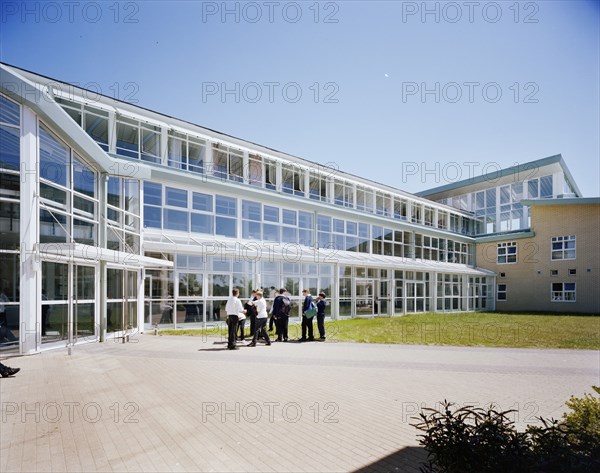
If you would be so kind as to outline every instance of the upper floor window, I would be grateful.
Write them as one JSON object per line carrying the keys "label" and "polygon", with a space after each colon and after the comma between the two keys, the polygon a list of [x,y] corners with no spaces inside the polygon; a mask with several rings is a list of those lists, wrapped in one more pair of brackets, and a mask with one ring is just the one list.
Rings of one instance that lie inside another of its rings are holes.
{"label": "upper floor window", "polygon": [[551,250],[551,260],[570,260],[576,258],[576,237],[573,235],[566,236],[560,236],[552,237]]}
{"label": "upper floor window", "polygon": [[108,112],[92,106],[78,103],[58,97],[54,99],[63,109],[79,126],[83,128],[90,137],[105,151],[109,151],[108,142]]}
{"label": "upper floor window", "polygon": [[345,207],[353,207],[354,203],[354,191],[353,186],[339,179],[335,179],[334,188],[334,204]]}
{"label": "upper floor window", "polygon": [[0,143],[3,143],[0,147],[0,168],[10,169],[17,171],[20,169],[20,107],[15,103],[0,95]]}
{"label": "upper floor window", "polygon": [[119,117],[117,121],[117,137],[116,148],[117,154],[124,156],[156,163],[161,163],[160,152],[160,127],[144,123],[140,123],[140,121],[124,117]]}
{"label": "upper floor window", "polygon": [[250,154],[248,164],[248,180],[249,184],[260,187],[264,186],[263,185],[263,168],[262,157],[258,155]]}
{"label": "upper floor window", "polygon": [[497,244],[497,264],[516,263],[517,261],[517,246],[516,242],[506,242]]}
{"label": "upper floor window", "polygon": [[327,186],[328,188],[327,176],[311,169],[309,176],[309,198],[322,201],[327,201],[328,197],[328,193]]}
{"label": "upper floor window", "polygon": [[540,178],[540,198],[553,198],[553,175],[548,175],[550,176],[545,176]]}
{"label": "upper floor window", "polygon": [[375,199],[376,207],[376,213],[379,215],[387,216],[387,217],[391,216],[392,204],[391,196],[387,194],[380,192],[376,192],[376,201]]}
{"label": "upper floor window", "polygon": [[218,143],[213,143],[213,175],[221,178],[239,182],[243,181],[243,152]]}
{"label": "upper floor window", "polygon": [[356,209],[364,211],[373,213],[373,191],[359,186],[356,187],[357,196]]}
{"label": "upper floor window", "polygon": [[204,173],[204,164],[206,149],[206,143],[204,140],[173,131],[169,131],[168,144],[168,166],[199,173]]}
{"label": "upper floor window", "polygon": [[304,195],[304,172],[302,168],[294,163],[284,163],[282,166],[282,188],[283,192],[295,195]]}

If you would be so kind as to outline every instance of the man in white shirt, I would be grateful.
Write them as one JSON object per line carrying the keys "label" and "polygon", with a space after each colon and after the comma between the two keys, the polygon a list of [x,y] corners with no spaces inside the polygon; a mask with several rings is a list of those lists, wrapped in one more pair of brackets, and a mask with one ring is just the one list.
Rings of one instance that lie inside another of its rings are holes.
{"label": "man in white shirt", "polygon": [[238,299],[239,291],[237,288],[232,289],[232,294],[227,301],[225,309],[227,314],[228,320],[228,349],[233,350],[239,349],[236,346],[236,336],[239,318],[238,314],[244,311],[241,301]]}
{"label": "man in white shirt", "polygon": [[260,290],[256,292],[256,299],[253,303],[257,310],[256,321],[256,325],[255,330],[252,341],[248,346],[255,347],[257,341],[261,336],[265,339],[266,345],[271,345],[268,333],[266,329],[266,325],[268,316],[266,302],[263,298],[263,292]]}

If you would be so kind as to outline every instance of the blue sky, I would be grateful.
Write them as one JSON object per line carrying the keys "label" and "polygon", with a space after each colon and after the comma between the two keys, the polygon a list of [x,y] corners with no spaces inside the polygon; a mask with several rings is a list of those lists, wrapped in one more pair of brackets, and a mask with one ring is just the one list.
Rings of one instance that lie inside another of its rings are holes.
{"label": "blue sky", "polygon": [[491,170],[562,153],[584,196],[599,196],[599,27],[599,1],[487,2],[375,2],[349,1],[327,2],[89,2],[2,2],[0,60],[63,81],[99,88],[105,94],[320,163],[335,163],[339,168],[413,193]]}

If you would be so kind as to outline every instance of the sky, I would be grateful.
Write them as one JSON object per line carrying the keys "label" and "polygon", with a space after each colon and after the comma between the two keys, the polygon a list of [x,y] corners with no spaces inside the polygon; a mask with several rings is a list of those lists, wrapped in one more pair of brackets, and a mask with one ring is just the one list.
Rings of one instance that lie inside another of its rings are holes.
{"label": "sky", "polygon": [[151,1],[121,2],[109,1],[3,2],[0,7],[0,61],[220,131],[413,193],[556,154],[562,154],[584,197],[600,196],[599,75],[600,1],[475,2],[311,1],[203,2]]}

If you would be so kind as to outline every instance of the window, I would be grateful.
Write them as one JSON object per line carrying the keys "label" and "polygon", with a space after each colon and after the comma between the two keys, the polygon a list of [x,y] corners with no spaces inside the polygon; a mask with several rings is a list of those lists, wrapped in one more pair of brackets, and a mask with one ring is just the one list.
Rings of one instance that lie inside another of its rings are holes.
{"label": "window", "polygon": [[[282,236],[281,234],[282,242],[287,243],[298,243],[297,212],[293,210],[282,209],[282,229],[281,227]],[[265,207],[265,213],[266,211],[266,205]]]}
{"label": "window", "polygon": [[283,192],[295,195],[304,196],[304,173],[301,167],[293,163],[287,163],[282,165],[282,188]]}
{"label": "window", "polygon": [[277,179],[277,166],[276,162],[265,158],[264,160],[265,178],[265,188],[272,190],[276,190],[278,182]]}
{"label": "window", "polygon": [[570,276],[572,276],[576,275],[576,269],[569,269],[568,272]]}
{"label": "window", "polygon": [[504,278],[506,277],[506,273],[504,272],[500,272],[500,278]]}
{"label": "window", "polygon": [[363,188],[357,185],[356,189],[357,195],[356,209],[368,212],[373,213],[373,191],[369,189]]}
{"label": "window", "polygon": [[214,142],[213,147],[213,175],[221,178],[239,182],[243,182],[243,152]]}
{"label": "window", "polygon": [[237,236],[236,225],[237,203],[236,199],[234,198],[217,195],[215,209],[216,207],[215,232],[218,235],[235,238]]}
{"label": "window", "polygon": [[311,213],[303,211],[299,211],[298,214],[299,240],[299,244],[311,247],[314,245],[314,215]]}
{"label": "window", "polygon": [[327,186],[328,188],[327,176],[323,174],[318,173],[317,171],[311,170],[309,173],[309,198],[316,200],[324,201],[328,201],[328,195]]}
{"label": "window", "polygon": [[262,157],[258,155],[250,154],[249,159],[248,176],[249,184],[260,187],[262,187],[263,183],[263,170]]}
{"label": "window", "polygon": [[507,299],[507,285],[505,284],[498,284],[497,289],[497,300],[500,301],[506,301]]}
{"label": "window", "polygon": [[549,176],[545,176],[540,179],[540,198],[553,198],[553,176],[551,175]]}
{"label": "window", "polygon": [[403,199],[396,197],[394,199],[394,218],[398,219],[407,220],[407,201]]}
{"label": "window", "polygon": [[3,168],[18,171],[20,168],[20,132],[19,128],[20,124],[20,107],[11,101],[0,95],[0,142],[2,145],[0,148],[0,168]]}
{"label": "window", "polygon": [[550,270],[550,275],[554,277],[557,276],[558,276],[558,270]]}
{"label": "window", "polygon": [[212,195],[201,193],[193,192],[192,199],[192,203],[194,211],[195,210],[209,212],[213,212],[213,199]]}
{"label": "window", "polygon": [[166,204],[170,206],[174,206],[178,207],[187,208],[188,206],[187,200],[188,192],[184,190],[168,187],[166,187]]}
{"label": "window", "polygon": [[[160,128],[140,121],[120,116],[117,120],[117,137],[116,150],[118,155],[139,159],[156,163],[161,163],[160,152]],[[90,131],[86,131],[91,135]]]}
{"label": "window", "polygon": [[264,214],[264,220],[266,221],[279,223],[279,209],[276,207],[269,206],[265,205],[263,210]]}
{"label": "window", "polygon": [[242,237],[246,239],[253,239],[260,240],[262,237],[261,231],[262,213],[262,203],[250,201],[242,200]]}
{"label": "window", "polygon": [[338,179],[335,179],[334,188],[334,203],[340,206],[353,208],[354,204],[354,190],[352,185]]}
{"label": "window", "polygon": [[551,283],[551,302],[576,302],[576,283]]}
{"label": "window", "polygon": [[204,163],[206,148],[206,143],[204,140],[180,133],[169,131],[168,144],[168,166],[199,173],[203,173],[204,169]]}
{"label": "window", "polygon": [[528,181],[527,185],[528,191],[528,198],[533,199],[535,199],[539,197],[539,181],[538,179],[535,179]]}
{"label": "window", "polygon": [[390,195],[380,192],[376,192],[375,194],[376,214],[389,217],[391,214],[392,201]]}
{"label": "window", "polygon": [[497,246],[497,263],[500,264],[517,263],[517,246],[516,242],[506,242],[504,243],[499,243]]}
{"label": "window", "polygon": [[231,197],[227,197],[218,195],[216,197],[216,213],[219,215],[233,216],[234,218],[236,215],[236,199]]}
{"label": "window", "polygon": [[570,260],[576,258],[576,238],[573,234],[568,236],[560,236],[552,237],[551,248],[552,255],[551,258],[553,260]]}

